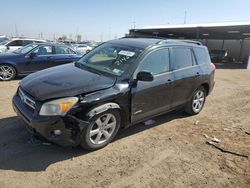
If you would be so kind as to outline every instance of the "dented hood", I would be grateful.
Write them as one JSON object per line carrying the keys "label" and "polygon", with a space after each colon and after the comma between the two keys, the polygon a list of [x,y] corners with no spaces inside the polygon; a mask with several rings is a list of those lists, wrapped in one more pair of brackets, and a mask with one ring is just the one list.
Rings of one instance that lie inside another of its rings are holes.
{"label": "dented hood", "polygon": [[43,101],[49,99],[65,97],[74,96],[104,89],[108,88],[114,85],[116,81],[116,77],[110,77],[103,75],[84,69],[76,67],[74,63],[70,63],[72,64],[68,64],[51,68],[41,71],[32,74],[24,78],[20,83],[21,88],[27,92],[31,95],[37,100]]}

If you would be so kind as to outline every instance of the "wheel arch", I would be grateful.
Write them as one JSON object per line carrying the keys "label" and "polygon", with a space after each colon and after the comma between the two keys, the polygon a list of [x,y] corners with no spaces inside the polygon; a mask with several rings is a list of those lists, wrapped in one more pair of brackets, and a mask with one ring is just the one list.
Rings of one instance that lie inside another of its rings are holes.
{"label": "wheel arch", "polygon": [[202,88],[203,86],[206,92],[206,95],[208,95],[210,91],[210,87],[208,83],[205,83],[201,84]]}
{"label": "wheel arch", "polygon": [[[106,102],[98,103],[90,107],[84,112],[87,115],[84,117],[89,118],[90,118],[97,114],[101,113],[108,110],[109,109],[115,109],[119,111],[121,118],[121,127],[125,127],[129,122],[129,115],[127,111],[125,106],[121,104],[116,101],[104,101]],[[105,108],[102,108],[103,107]]]}
{"label": "wheel arch", "polygon": [[16,75],[18,75],[18,71],[16,66],[10,63],[2,62],[0,62],[0,66],[3,65],[5,65],[13,67],[15,69]]}

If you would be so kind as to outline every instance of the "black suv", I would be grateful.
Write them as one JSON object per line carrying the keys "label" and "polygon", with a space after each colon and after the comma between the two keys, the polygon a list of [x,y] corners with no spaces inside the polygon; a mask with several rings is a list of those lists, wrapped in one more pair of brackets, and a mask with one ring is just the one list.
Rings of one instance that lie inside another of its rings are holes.
{"label": "black suv", "polygon": [[68,146],[75,146],[80,144],[84,148],[90,150],[98,149],[107,145],[115,136],[121,127],[125,128],[153,117],[180,108],[184,108],[187,113],[192,115],[197,114],[201,111],[204,105],[206,97],[212,90],[214,85],[214,77],[215,67],[211,62],[207,48],[198,43],[190,41],[186,41],[140,38],[121,38],[121,39],[110,41],[103,44],[85,55],[77,62],[48,69],[29,75],[20,82],[20,86],[16,94],[13,98],[13,107],[17,114],[27,123],[27,127],[33,134],[42,136],[48,140],[61,145]]}

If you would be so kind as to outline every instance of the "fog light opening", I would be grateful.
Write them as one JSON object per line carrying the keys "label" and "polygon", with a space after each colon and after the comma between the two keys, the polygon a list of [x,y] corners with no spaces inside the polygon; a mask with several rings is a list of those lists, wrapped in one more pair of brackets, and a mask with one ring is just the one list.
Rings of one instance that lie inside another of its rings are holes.
{"label": "fog light opening", "polygon": [[53,130],[52,134],[53,132],[53,135],[58,136],[60,136],[62,134],[61,130],[57,129],[58,130]]}

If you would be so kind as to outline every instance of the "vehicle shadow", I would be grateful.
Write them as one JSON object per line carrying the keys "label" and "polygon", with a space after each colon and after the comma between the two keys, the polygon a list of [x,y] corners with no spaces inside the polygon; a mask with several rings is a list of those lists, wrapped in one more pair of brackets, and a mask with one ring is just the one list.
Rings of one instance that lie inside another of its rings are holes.
{"label": "vehicle shadow", "polygon": [[[0,170],[28,171],[44,171],[51,164],[61,161],[70,159],[74,157],[86,155],[91,154],[91,152],[84,151],[81,147],[67,148],[59,146],[54,144],[48,143],[43,140],[38,140],[28,133],[24,126],[24,123],[17,117],[9,117],[11,118],[0,119]],[[184,113],[178,112],[174,112],[167,114],[154,118],[155,123],[150,125],[146,125],[142,123],[132,126],[126,129],[121,130],[114,141],[122,139],[125,137],[133,135],[137,133],[154,127],[159,125],[170,121],[174,119],[187,117]]]}
{"label": "vehicle shadow", "polygon": [[246,69],[246,66],[248,66],[244,63],[233,63],[227,62],[225,63],[214,63],[216,67],[216,69]]}

